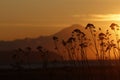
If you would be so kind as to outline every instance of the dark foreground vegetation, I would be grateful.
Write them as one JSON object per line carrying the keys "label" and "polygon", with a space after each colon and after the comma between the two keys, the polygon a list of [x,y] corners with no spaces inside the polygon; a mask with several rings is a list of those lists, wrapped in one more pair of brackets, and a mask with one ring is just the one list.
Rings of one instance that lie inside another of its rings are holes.
{"label": "dark foreground vegetation", "polygon": [[1,69],[0,72],[0,80],[120,80],[120,66],[88,66],[90,67],[86,66],[82,66],[80,67],[69,67],[49,68],[33,69],[20,69],[14,70],[16,69],[3,69],[5,70]]}
{"label": "dark foreground vegetation", "polygon": [[[20,49],[15,50],[15,54],[12,57],[14,63],[11,65],[15,68],[11,69],[0,69],[0,80],[44,80],[120,80],[120,43],[119,34],[120,26],[114,23],[113,22],[110,26],[114,34],[111,34],[108,29],[104,33],[100,27],[97,31],[93,24],[86,24],[88,25],[84,28],[87,30],[89,30],[89,34],[90,32],[91,36],[87,37],[87,35],[82,31],[78,29],[73,30],[71,34],[72,34],[70,38],[67,39],[69,40],[64,40],[64,38],[61,42],[57,36],[53,36],[54,46],[55,44],[55,49],[58,54],[61,54],[62,58],[61,61],[66,61],[68,60],[73,61],[74,66],[54,67],[57,65],[55,65],[52,67],[48,67],[49,59],[48,55],[50,52],[42,47],[40,46],[39,46],[36,48],[38,53],[40,54],[42,61],[42,67],[36,68],[21,68],[21,64],[22,66],[24,63],[23,57],[26,56],[26,63],[29,67],[30,65],[30,60],[33,60],[28,56],[33,52],[31,47],[27,47],[24,49],[18,48]],[[100,65],[90,65],[89,63],[89,59],[88,54],[89,54],[92,49],[92,53],[95,55],[96,59],[94,60],[99,62],[96,63]],[[110,60],[115,60],[115,63],[117,60],[117,63],[113,64],[111,63],[112,61]],[[80,61],[81,61],[82,64],[78,66],[78,63],[75,62]],[[65,53],[68,55],[66,59],[66,56],[65,58],[63,53]],[[62,44],[62,48],[61,49],[60,44]],[[114,39],[110,38],[112,37],[116,39]],[[68,63],[71,64],[71,62]]]}

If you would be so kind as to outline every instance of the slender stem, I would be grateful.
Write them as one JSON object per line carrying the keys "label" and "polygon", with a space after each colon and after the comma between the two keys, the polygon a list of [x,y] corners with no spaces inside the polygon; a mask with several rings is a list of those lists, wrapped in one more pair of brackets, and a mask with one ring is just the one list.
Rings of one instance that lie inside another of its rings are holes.
{"label": "slender stem", "polygon": [[118,41],[118,35],[114,29],[114,31],[116,38],[118,50],[118,53],[119,57],[118,55],[120,61],[120,49]]}
{"label": "slender stem", "polygon": [[113,52],[115,57],[115,61],[117,59],[116,56],[115,49],[113,47]]}
{"label": "slender stem", "polygon": [[98,61],[99,59],[99,53],[97,47],[96,40],[95,39],[92,31],[90,27],[89,29],[91,33],[94,44],[95,48],[97,54],[96,54]]}

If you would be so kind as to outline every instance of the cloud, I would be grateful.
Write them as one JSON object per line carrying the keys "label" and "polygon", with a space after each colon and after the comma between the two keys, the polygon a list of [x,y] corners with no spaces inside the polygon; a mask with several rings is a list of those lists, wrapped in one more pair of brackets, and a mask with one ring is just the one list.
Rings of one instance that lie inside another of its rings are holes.
{"label": "cloud", "polygon": [[72,16],[75,18],[79,18],[83,20],[97,21],[120,21],[120,14],[91,14],[89,15],[76,15]]}

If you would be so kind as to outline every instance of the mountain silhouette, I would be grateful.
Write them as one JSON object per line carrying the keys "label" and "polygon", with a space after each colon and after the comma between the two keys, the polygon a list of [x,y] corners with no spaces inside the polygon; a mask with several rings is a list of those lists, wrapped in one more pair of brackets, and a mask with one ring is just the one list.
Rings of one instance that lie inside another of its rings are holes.
{"label": "mountain silhouette", "polygon": [[[62,52],[61,54],[57,53],[57,51],[55,49],[53,38],[53,36],[57,36],[59,39],[59,45],[62,51],[62,47],[60,46],[62,46],[61,42],[63,39],[66,40],[70,37],[73,30],[78,29],[79,29],[86,34],[87,34],[87,36],[91,37],[91,36],[87,30],[84,29],[86,28],[78,24],[75,24],[71,26],[63,29],[60,31],[52,35],[46,36],[41,36],[37,38],[31,39],[33,38],[20,39],[12,41],[0,41],[0,51],[1,55],[4,54],[4,56],[6,56],[10,53],[11,53],[16,49],[20,48],[25,49],[27,47],[31,47],[33,51],[36,51],[36,48],[39,46],[41,46],[50,51],[51,51],[50,55],[51,54],[55,56],[59,59],[61,59],[61,56],[66,56],[68,55]],[[90,57],[94,55],[92,54],[87,55],[90,56]],[[4,57],[2,55],[1,58],[2,56],[1,61]],[[53,58],[56,58],[54,57],[50,56]],[[90,50],[89,52],[91,53]],[[6,53],[8,54],[5,54]]]}
{"label": "mountain silhouette", "polygon": [[75,24],[62,30],[57,33],[54,34],[49,36],[41,36],[37,38],[32,39],[32,38],[18,39],[19,40],[9,41],[0,41],[0,51],[11,51],[18,48],[24,48],[29,46],[30,47],[34,49],[36,49],[37,46],[43,46],[43,47],[48,49],[49,50],[53,51],[54,47],[54,43],[52,39],[53,36],[57,36],[58,38],[62,40],[63,39],[69,39],[67,38],[71,36],[71,32],[75,29],[77,29],[75,28],[82,30],[80,31],[86,32],[83,26],[76,24]]}

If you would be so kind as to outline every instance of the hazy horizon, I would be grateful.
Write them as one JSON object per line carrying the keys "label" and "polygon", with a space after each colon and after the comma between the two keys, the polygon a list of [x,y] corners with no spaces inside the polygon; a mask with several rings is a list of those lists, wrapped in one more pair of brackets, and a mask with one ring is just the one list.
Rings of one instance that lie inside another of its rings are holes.
{"label": "hazy horizon", "polygon": [[120,4],[119,6],[120,1],[116,0],[59,0],[22,0],[18,1],[14,0],[1,0],[0,3],[0,40],[13,40],[21,38],[30,37],[36,37],[42,35],[50,35],[55,33],[73,24],[79,24],[84,26],[88,23],[92,23],[96,26],[101,27],[108,27],[112,22],[119,24],[120,22],[120,8],[119,10]]}

